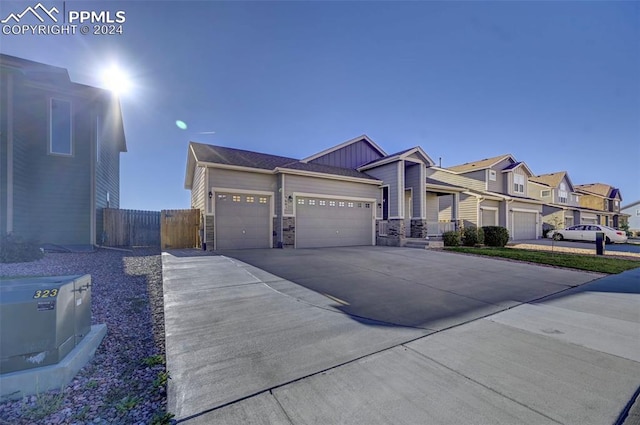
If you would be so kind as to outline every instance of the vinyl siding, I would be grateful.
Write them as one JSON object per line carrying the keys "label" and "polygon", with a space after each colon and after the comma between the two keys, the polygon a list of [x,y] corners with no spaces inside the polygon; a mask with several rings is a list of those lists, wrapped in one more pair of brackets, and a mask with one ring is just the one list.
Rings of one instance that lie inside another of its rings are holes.
{"label": "vinyl siding", "polygon": [[580,193],[580,199],[579,203],[582,207],[594,209],[604,211],[606,211],[607,207],[606,199],[598,196]]}
{"label": "vinyl siding", "polygon": [[412,165],[405,169],[405,189],[412,188],[412,208],[411,217],[416,218],[421,218],[421,203],[424,202],[424,196],[426,192],[425,185],[421,181],[421,175],[420,170],[422,166],[420,163],[415,165]]}
{"label": "vinyl siding", "polygon": [[512,163],[511,161],[507,159],[497,164],[490,169],[496,172],[496,180],[494,181],[489,180],[488,171],[487,172],[488,191],[499,193],[504,193],[506,174],[501,171]]}
{"label": "vinyl siding", "polygon": [[342,148],[308,162],[312,163],[328,165],[346,168],[350,168],[355,169],[365,164],[380,158],[380,154],[371,147],[367,141],[361,141],[353,143]]}
{"label": "vinyl siding", "polygon": [[463,224],[465,227],[470,226],[478,226],[478,206],[476,197],[464,194],[460,194],[458,219],[463,221]]}
{"label": "vinyl siding", "polygon": [[438,201],[438,221],[449,221],[454,219],[453,214],[453,199],[454,195],[446,195],[437,197]]}
{"label": "vinyl siding", "polygon": [[435,193],[427,192],[426,195],[426,220],[429,221],[434,222],[439,220],[439,213],[438,209],[439,203],[439,197]]}
{"label": "vinyl siding", "polygon": [[[283,191],[285,197],[291,196],[295,193],[304,193],[342,197],[347,197],[375,199],[377,204],[381,195],[379,187],[375,185],[327,179],[294,175],[285,175],[285,187]],[[285,214],[293,214],[293,202],[285,202]]]}
{"label": "vinyl siding", "polygon": [[[528,176],[522,167],[521,167],[506,173],[501,173],[506,176],[503,181],[505,185],[505,190],[503,193],[510,195],[523,197],[527,195],[528,191]],[[524,189],[523,193],[515,192],[513,187],[514,181],[514,177],[515,174],[524,176]]]}
{"label": "vinyl siding", "polygon": [[[120,151],[119,146],[121,142],[113,130],[113,126],[107,125],[120,118],[112,116],[104,107],[97,110],[97,114],[102,123],[102,129],[103,133],[101,136],[95,169],[95,184],[96,196],[95,200],[96,216],[96,242],[102,241],[103,227],[103,208],[119,208],[120,186]],[[96,121],[94,115],[92,122],[95,127]],[[109,201],[107,204],[107,193],[109,197]],[[96,130],[94,127],[94,138]],[[96,142],[93,140],[94,147]]]}
{"label": "vinyl siding", "polygon": [[194,174],[191,192],[191,208],[199,209],[203,214],[205,211],[205,193],[209,193],[205,188],[205,182],[206,168],[198,165],[195,169]]}
{"label": "vinyl siding", "polygon": [[[527,191],[527,196],[531,198],[537,199],[545,202],[552,203],[553,201],[553,193],[554,189],[553,189],[548,186],[541,185],[534,182],[528,182]],[[547,190],[550,192],[549,196],[541,196],[541,192]]]}
{"label": "vinyl siding", "polygon": [[209,168],[209,179],[207,189],[213,188],[222,188],[276,192],[277,190],[277,176],[269,174],[257,173],[241,171],[229,170],[214,168]]}
{"label": "vinyl siding", "polygon": [[454,174],[449,172],[439,170],[429,167],[427,170],[427,177],[447,183],[458,186],[470,189],[477,190],[485,190],[485,185],[484,181],[480,181],[467,177],[463,175]]}
{"label": "vinyl siding", "polygon": [[[384,182],[383,185],[389,185],[389,217],[397,217],[400,213],[398,206],[399,198],[401,202],[404,202],[404,193],[400,194],[399,191],[398,172],[398,162],[387,164],[365,171],[370,175]],[[379,211],[377,216],[381,216],[381,211]]]}
{"label": "vinyl siding", "polygon": [[15,88],[14,97],[14,232],[24,237],[36,240],[42,243],[69,244],[91,244],[91,200],[93,127],[91,123],[91,106],[88,102],[61,96],[54,97],[72,100],[72,132],[73,156],[57,156],[48,154],[48,146],[49,94],[40,89],[24,87]]}

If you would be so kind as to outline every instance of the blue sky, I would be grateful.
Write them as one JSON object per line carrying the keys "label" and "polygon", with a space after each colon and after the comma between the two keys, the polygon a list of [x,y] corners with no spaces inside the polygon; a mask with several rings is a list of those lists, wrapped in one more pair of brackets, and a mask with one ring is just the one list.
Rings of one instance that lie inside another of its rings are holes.
{"label": "blue sky", "polygon": [[[272,2],[142,1],[84,2],[66,1],[66,9],[125,11],[123,35],[1,35],[0,52],[67,68],[73,81],[101,86],[100,71],[116,61],[130,76],[135,87],[121,97],[129,152],[121,156],[121,208],[153,210],[190,207],[189,194],[183,187],[189,140],[302,158],[364,133],[390,153],[419,145],[435,160],[449,166],[510,152],[538,174],[567,170],[574,184],[604,182],[620,188],[625,204],[640,199],[640,32],[640,2]],[[1,18],[37,2],[1,2]],[[178,129],[175,120],[185,121],[187,130]],[[41,2],[62,9],[62,2]]]}

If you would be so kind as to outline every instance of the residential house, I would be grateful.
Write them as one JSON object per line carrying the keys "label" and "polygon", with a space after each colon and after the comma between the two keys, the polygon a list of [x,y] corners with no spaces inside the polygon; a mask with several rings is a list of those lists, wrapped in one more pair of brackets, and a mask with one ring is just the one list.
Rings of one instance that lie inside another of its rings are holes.
{"label": "residential house", "polygon": [[579,200],[580,196],[575,190],[574,186],[567,172],[562,171],[558,172],[534,176],[529,179],[529,188],[528,193],[530,197],[538,199],[544,202],[542,215],[543,217],[543,228],[549,229],[564,228],[577,224],[592,223],[594,216],[592,211],[581,208]]}
{"label": "residential house", "polygon": [[45,244],[72,245],[92,245],[101,241],[102,229],[102,207],[119,207],[119,158],[121,152],[127,152],[119,101],[109,91],[73,82],[65,69],[6,55],[0,55],[0,169],[0,234],[10,233]]}
{"label": "residential house", "polygon": [[592,224],[599,224],[617,228],[621,225],[620,219],[625,217],[621,212],[621,207],[622,197],[619,189],[607,184],[598,183],[578,185],[575,188],[577,193],[580,194],[580,205],[593,211]]}
{"label": "residential house", "polygon": [[364,134],[301,160],[292,158],[191,142],[189,146],[184,188],[191,190],[191,204],[202,211],[206,246],[211,249],[280,247],[311,247],[365,245],[379,245],[400,246],[409,238],[425,238],[430,232],[439,233],[437,196],[459,193],[463,189],[443,182],[430,181],[426,176],[426,169],[434,164],[422,148],[416,147],[392,154],[388,154]]}
{"label": "residential house", "polygon": [[529,196],[530,180],[534,175],[526,164],[518,161],[510,153],[463,164],[444,168],[438,167],[427,168],[427,178],[455,185],[465,190],[451,196],[441,198],[439,204],[439,220],[459,220],[463,226],[480,226],[497,225],[508,228],[511,240],[536,239],[542,235],[542,217],[543,201]]}
{"label": "residential house", "polygon": [[630,231],[635,232],[636,236],[640,235],[640,200],[632,203],[621,207],[621,213],[627,215],[628,219],[627,223]]}

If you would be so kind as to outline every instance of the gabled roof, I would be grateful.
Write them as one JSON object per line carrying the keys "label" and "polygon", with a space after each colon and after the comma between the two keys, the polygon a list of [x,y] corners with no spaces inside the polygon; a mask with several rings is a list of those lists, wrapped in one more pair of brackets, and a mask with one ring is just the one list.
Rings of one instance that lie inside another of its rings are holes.
{"label": "gabled roof", "polygon": [[467,190],[466,188],[437,180],[427,177],[425,180],[427,189],[438,189],[450,191],[455,192],[463,192]]}
{"label": "gabled roof", "polygon": [[376,160],[371,161],[359,167],[358,170],[362,171],[363,170],[369,169],[385,164],[399,160],[406,159],[411,155],[416,154],[429,166],[434,165],[433,161],[420,146],[416,146],[390,155],[385,156]]}
{"label": "gabled roof", "polygon": [[445,168],[451,171],[457,173],[464,173],[472,171],[485,169],[490,168],[502,161],[509,158],[516,162],[511,154],[504,154],[497,156],[483,159],[478,161],[470,162],[464,164],[447,167]]}
{"label": "gabled roof", "polygon": [[606,198],[614,198],[618,196],[622,199],[621,195],[618,189],[611,186],[611,185],[600,183],[594,183],[590,184],[576,185],[575,188],[576,191],[599,196]]}
{"label": "gabled roof", "polygon": [[521,167],[525,169],[529,175],[530,176],[534,176],[534,174],[528,166],[523,162],[516,162],[511,164],[504,168],[501,172],[509,172]]}
{"label": "gabled roof", "polygon": [[365,134],[357,137],[346,141],[340,144],[308,157],[301,160],[301,162],[308,162],[343,148],[352,144],[364,141],[370,145],[372,149],[379,153],[381,157],[387,156],[386,152]]}
{"label": "gabled roof", "polygon": [[566,171],[562,171],[558,172],[550,173],[536,176],[533,176],[528,180],[538,183],[546,185],[553,188],[557,188],[563,180],[565,177],[570,186],[570,190],[573,191],[575,190],[573,185]]}
{"label": "gabled roof", "polygon": [[622,206],[621,205],[621,210],[622,210],[629,208],[637,206],[635,205],[640,205],[640,200],[639,200],[632,203]]}
{"label": "gabled roof", "polygon": [[313,164],[305,163],[293,158],[286,157],[233,148],[190,142],[185,179],[185,188],[191,188],[194,170],[195,166],[199,163],[210,165],[215,164],[223,167],[255,169],[274,173],[292,171],[346,177],[376,181],[377,179],[365,173],[350,169],[319,164]]}

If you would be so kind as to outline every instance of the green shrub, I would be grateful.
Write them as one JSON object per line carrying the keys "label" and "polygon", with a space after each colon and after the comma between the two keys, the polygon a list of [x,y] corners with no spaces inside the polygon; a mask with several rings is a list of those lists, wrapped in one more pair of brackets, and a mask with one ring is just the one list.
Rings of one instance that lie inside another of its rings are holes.
{"label": "green shrub", "polygon": [[484,244],[488,246],[495,247],[504,247],[507,243],[509,239],[509,234],[507,229],[503,227],[499,226],[484,226],[482,229],[484,233]]}
{"label": "green shrub", "polygon": [[443,234],[443,238],[444,246],[460,246],[461,242],[461,237],[460,232],[456,231],[449,231],[444,233]]}
{"label": "green shrub", "polygon": [[40,259],[44,256],[44,252],[40,248],[36,242],[30,241],[26,241],[19,237],[11,233],[0,236],[0,263],[14,263],[34,261]]}
{"label": "green shrub", "polygon": [[462,242],[464,246],[472,247],[484,243],[484,233],[482,228],[478,228],[474,226],[470,226],[464,228],[462,236]]}

